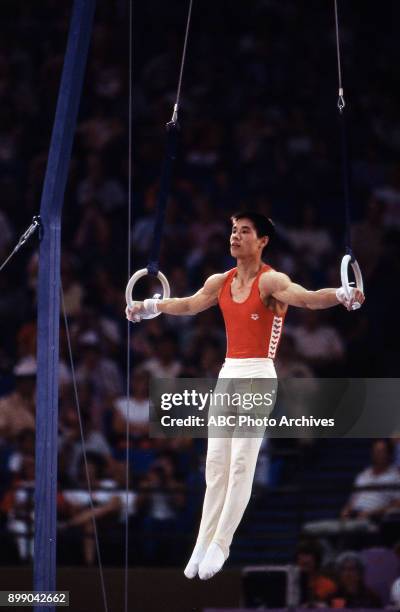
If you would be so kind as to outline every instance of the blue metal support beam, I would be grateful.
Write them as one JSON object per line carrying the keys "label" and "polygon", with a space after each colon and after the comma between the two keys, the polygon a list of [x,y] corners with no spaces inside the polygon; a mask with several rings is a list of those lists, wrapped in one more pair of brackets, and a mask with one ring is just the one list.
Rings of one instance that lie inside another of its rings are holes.
{"label": "blue metal support beam", "polygon": [[[56,514],[57,478],[58,399],[60,288],[61,214],[82,87],[95,8],[96,0],[74,0],[67,46],[56,111],[43,190],[40,213],[43,226],[43,238],[40,245],[39,263],[38,314],[38,353],[36,428],[35,509],[34,569],[34,591],[54,591],[56,587]],[[36,611],[54,611],[54,607],[35,606]]]}

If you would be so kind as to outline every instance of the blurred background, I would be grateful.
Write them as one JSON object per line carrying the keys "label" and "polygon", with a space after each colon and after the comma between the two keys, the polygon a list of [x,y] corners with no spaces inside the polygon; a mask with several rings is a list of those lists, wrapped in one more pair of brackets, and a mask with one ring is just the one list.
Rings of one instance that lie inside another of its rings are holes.
{"label": "blurred background", "polygon": [[[203,1],[194,5],[181,101],[179,150],[167,212],[160,267],[170,280],[172,297],[194,294],[209,275],[235,266],[228,249],[230,216],[239,209],[252,209],[273,217],[278,234],[264,254],[268,263],[310,289],[340,285],[340,262],[344,252],[344,226],[333,2],[279,0]],[[204,489],[205,441],[188,439],[156,440],[148,436],[148,383],[151,377],[216,377],[226,352],[223,322],[217,307],[193,317],[159,317],[131,328],[130,495],[125,497],[126,407],[126,329],[124,292],[127,279],[129,27],[126,0],[98,0],[94,27],[63,212],[62,281],[70,327],[83,425],[104,565],[122,566],[126,503],[130,522],[130,565],[183,568],[195,540]],[[342,307],[320,312],[290,309],[276,363],[278,377],[397,377],[399,363],[397,310],[400,264],[400,196],[399,49],[397,31],[400,7],[389,1],[340,2],[342,61],[351,151],[353,249],[362,269],[367,300],[361,311],[347,313]],[[400,573],[400,445],[393,440],[265,440],[260,455],[252,500],[234,541],[227,567],[291,564],[301,570],[301,603],[375,608],[389,603],[391,586]],[[39,2],[3,1],[0,16],[0,261],[7,256],[39,207],[72,4],[72,0],[43,0]],[[33,239],[0,275],[0,564],[30,565],[32,557],[35,413],[37,245]],[[179,72],[187,10],[186,2],[151,0],[134,4],[133,135],[133,271],[147,265],[165,140],[165,124],[171,117]],[[60,344],[59,506],[59,564],[93,566],[97,563],[81,440],[63,323]],[[248,604],[268,598],[253,585],[246,596]],[[151,281],[138,286],[138,296],[149,296],[157,288]]]}

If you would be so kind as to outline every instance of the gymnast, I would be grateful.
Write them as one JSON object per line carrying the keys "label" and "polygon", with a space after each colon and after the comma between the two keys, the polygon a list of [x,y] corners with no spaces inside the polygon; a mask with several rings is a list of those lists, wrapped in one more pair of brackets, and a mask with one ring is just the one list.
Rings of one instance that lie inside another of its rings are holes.
{"label": "gymnast", "polygon": [[[227,342],[226,358],[218,378],[276,378],[274,363],[286,313],[289,306],[313,309],[326,309],[340,304],[350,311],[360,306],[365,299],[362,291],[356,287],[327,288],[316,291],[310,291],[292,281],[287,275],[274,270],[262,261],[262,253],[274,234],[274,225],[270,219],[259,213],[245,211],[234,215],[231,219],[230,253],[237,263],[236,267],[228,271],[210,276],[199,291],[192,296],[184,298],[147,299],[142,302],[134,302],[126,310],[127,318],[133,322],[139,322],[144,318],[161,312],[171,315],[192,315],[218,304],[221,309],[225,323]],[[187,578],[193,578],[198,574],[202,580],[209,579],[221,570],[229,554],[230,545],[250,498],[254,473],[262,437],[209,437],[206,462],[206,489],[197,541],[184,573]]]}

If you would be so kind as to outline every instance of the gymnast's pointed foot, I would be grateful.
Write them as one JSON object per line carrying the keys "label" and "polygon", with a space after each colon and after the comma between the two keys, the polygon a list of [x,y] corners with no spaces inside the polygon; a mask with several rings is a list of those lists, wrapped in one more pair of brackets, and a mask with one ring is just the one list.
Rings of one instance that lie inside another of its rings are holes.
{"label": "gymnast's pointed foot", "polygon": [[226,559],[224,554],[222,550],[218,544],[212,542],[208,548],[206,553],[199,567],[199,572],[198,572],[200,579],[205,580],[209,579],[222,569],[223,566]]}
{"label": "gymnast's pointed foot", "polygon": [[184,571],[184,574],[187,578],[192,579],[198,574],[199,566],[205,555],[207,551],[207,545],[199,543],[195,545],[193,552],[189,561]]}

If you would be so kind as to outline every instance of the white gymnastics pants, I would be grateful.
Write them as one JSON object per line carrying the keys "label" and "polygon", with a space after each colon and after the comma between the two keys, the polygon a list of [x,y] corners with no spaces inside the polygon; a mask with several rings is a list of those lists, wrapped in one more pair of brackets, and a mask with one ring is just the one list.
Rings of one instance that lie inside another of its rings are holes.
{"label": "white gymnastics pants", "polygon": [[[223,438],[209,437],[206,462],[206,489],[197,544],[207,546],[212,542],[219,545],[227,559],[229,553],[229,549],[235,532],[241,520],[250,498],[258,454],[263,438],[261,434],[257,437],[227,437]],[[268,358],[234,359],[227,358],[219,374],[219,378],[276,378],[276,374],[273,361]]]}

